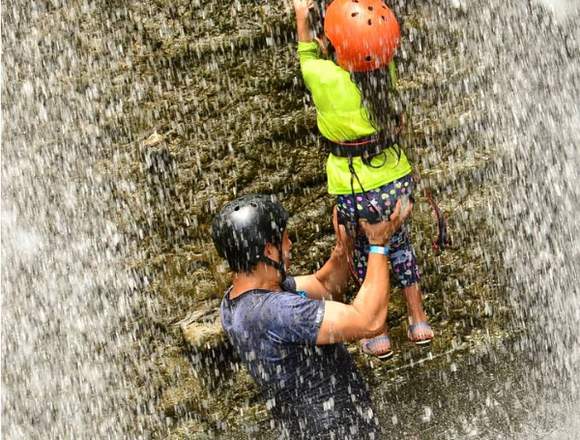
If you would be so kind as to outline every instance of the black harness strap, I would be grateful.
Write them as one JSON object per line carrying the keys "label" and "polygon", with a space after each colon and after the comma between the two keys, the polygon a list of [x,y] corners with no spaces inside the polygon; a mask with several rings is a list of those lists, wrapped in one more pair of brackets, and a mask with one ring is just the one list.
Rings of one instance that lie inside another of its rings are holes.
{"label": "black harness strap", "polygon": [[370,223],[377,223],[381,221],[382,217],[381,212],[377,208],[372,202],[368,195],[368,193],[363,186],[361,181],[359,177],[354,168],[353,161],[352,157],[349,157],[349,170],[351,174],[350,184],[351,186],[351,193],[353,198],[353,202],[355,209],[355,222],[358,223],[359,217],[358,212],[358,208],[356,200],[356,194],[354,190],[354,179],[356,179],[358,184],[361,188],[362,194],[368,203],[370,210],[374,211],[375,216],[371,218],[365,217]]}
{"label": "black harness strap", "polygon": [[398,142],[395,138],[390,136],[386,136],[382,131],[370,136],[349,141],[334,142],[322,137],[322,142],[333,155],[340,157],[361,157],[366,165],[370,165],[370,160],[374,157],[384,153],[385,149],[393,147]]}

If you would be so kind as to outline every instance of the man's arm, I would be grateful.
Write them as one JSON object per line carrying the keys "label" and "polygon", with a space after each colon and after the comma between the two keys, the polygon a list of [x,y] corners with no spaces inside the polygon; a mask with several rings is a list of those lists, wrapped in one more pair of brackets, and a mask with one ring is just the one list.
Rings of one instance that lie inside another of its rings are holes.
{"label": "man's arm", "polygon": [[368,260],[367,275],[356,297],[351,305],[341,303],[334,301],[326,301],[324,317],[320,327],[316,342],[317,345],[321,345],[372,337],[382,333],[386,319],[390,288],[388,255],[370,254]]}
{"label": "man's arm", "polygon": [[316,273],[309,275],[295,277],[297,290],[305,291],[310,299],[330,299],[342,302],[347,289],[350,276],[350,270],[348,260],[352,254],[352,244],[343,225],[339,225],[336,207],[333,210],[333,223],[336,239],[336,244],[329,259]]}
{"label": "man's arm", "polygon": [[[317,346],[339,342],[358,340],[362,338],[376,336],[382,332],[387,315],[387,309],[390,291],[389,266],[388,256],[374,253],[370,253],[368,259],[366,276],[361,287],[352,304],[348,305],[333,301],[326,301],[324,317],[319,330],[316,342]],[[384,246],[410,213],[413,204],[409,205],[403,214],[400,213],[400,201],[397,205],[389,221],[385,221],[372,225],[361,221],[361,226],[367,235],[370,244]]]}
{"label": "man's arm", "polygon": [[314,0],[293,0],[293,2],[296,18],[297,30],[298,42],[309,42],[313,41],[312,32],[310,28],[309,11],[314,5]]}
{"label": "man's arm", "polygon": [[309,275],[295,277],[296,286],[298,290],[306,292],[311,299],[324,299],[338,301],[342,301],[345,293],[348,287],[348,282],[350,274],[346,255],[342,255],[335,248],[331,256],[323,266],[316,273]]}

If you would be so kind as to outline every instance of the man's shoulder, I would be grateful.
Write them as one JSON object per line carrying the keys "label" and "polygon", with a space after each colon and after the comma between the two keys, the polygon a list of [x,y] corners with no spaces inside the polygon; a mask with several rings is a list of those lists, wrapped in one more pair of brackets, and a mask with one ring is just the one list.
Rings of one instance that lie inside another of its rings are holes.
{"label": "man's shoulder", "polygon": [[222,299],[220,309],[220,313],[222,325],[228,334],[235,334],[250,328],[256,328],[263,327],[272,314],[271,310],[275,308],[270,305],[270,297],[274,296],[274,292],[256,289],[248,291],[232,299],[228,298],[231,288],[227,290]]}
{"label": "man's shoulder", "polygon": [[255,308],[259,303],[262,307],[275,306],[279,303],[285,303],[301,299],[301,295],[296,290],[296,284],[293,278],[290,277],[279,286],[284,290],[278,291],[272,291],[261,289],[252,289],[232,299],[228,298],[232,288],[227,289],[222,298],[221,305],[222,313],[239,308]]}
{"label": "man's shoulder", "polygon": [[245,319],[249,318],[258,320],[267,319],[271,316],[275,315],[279,316],[302,307],[309,307],[311,302],[318,304],[320,300],[309,299],[304,292],[297,292],[295,280],[289,277],[279,286],[284,290],[276,291],[271,291],[260,289],[251,290],[233,299],[228,298],[231,288],[227,290],[222,299],[221,304],[221,311],[222,317],[231,316],[237,311],[243,313]]}
{"label": "man's shoulder", "polygon": [[320,301],[305,298],[297,292],[283,290],[279,291],[270,291],[257,289],[245,293],[233,299],[229,299],[227,291],[222,300],[220,310],[222,325],[227,333],[236,334],[248,330],[262,332],[268,330],[284,333],[284,328],[290,325],[295,325],[302,320],[317,320],[313,317],[321,313]]}

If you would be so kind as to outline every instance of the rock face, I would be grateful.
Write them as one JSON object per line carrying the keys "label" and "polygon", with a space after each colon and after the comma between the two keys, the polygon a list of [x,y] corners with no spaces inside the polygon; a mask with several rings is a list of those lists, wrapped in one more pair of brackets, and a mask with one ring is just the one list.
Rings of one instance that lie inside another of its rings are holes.
{"label": "rock face", "polygon": [[[217,2],[149,0],[87,5],[64,5],[42,12],[55,21],[69,24],[80,51],[102,61],[111,58],[105,69],[85,65],[71,81],[78,88],[99,84],[94,98],[106,103],[98,124],[113,138],[109,153],[100,158],[103,171],[125,183],[111,186],[119,208],[116,219],[135,251],[127,266],[142,279],[141,294],[153,299],[156,306],[138,311],[137,345],[148,347],[135,361],[135,397],[145,412],[142,423],[155,438],[206,438],[211,433],[260,431],[268,436],[269,418],[247,373],[241,368],[221,332],[216,307],[229,282],[227,271],[213,249],[209,232],[211,217],[224,202],[247,192],[277,193],[292,215],[290,228],[295,245],[293,273],[313,272],[329,253],[333,242],[331,221],[332,197],[326,194],[324,167],[326,154],[318,143],[314,110],[301,79],[297,61],[293,17],[282,2],[252,1]],[[436,234],[430,209],[419,191],[412,228],[423,277],[426,307],[439,337],[433,350],[443,352],[486,329],[495,329],[502,309],[500,280],[493,269],[502,263],[495,260],[486,219],[495,194],[487,179],[497,153],[479,130],[478,94],[470,85],[490,72],[485,60],[472,59],[460,42],[465,23],[461,10],[450,10],[446,2],[405,2],[405,8],[395,8],[402,22],[404,37],[399,57],[399,87],[410,118],[404,138],[405,150],[422,178],[421,187],[431,186],[447,218],[455,246],[440,256],[433,255],[430,241]],[[394,334],[404,340],[405,308],[398,291],[388,320]]]}
{"label": "rock face", "polygon": [[[318,144],[314,109],[299,75],[292,16],[282,5],[268,2],[234,2],[225,6],[197,2],[133,2],[128,14],[137,27],[130,67],[132,81],[139,81],[140,96],[128,110],[127,120],[133,121],[132,136],[124,146],[138,181],[138,202],[132,209],[143,230],[142,246],[147,256],[138,265],[151,276],[150,290],[165,306],[160,318],[171,342],[157,349],[166,370],[159,381],[160,409],[171,421],[167,433],[178,438],[215,431],[259,430],[267,435],[268,417],[246,372],[239,367],[222,334],[214,307],[228,283],[227,272],[214,251],[208,234],[212,214],[226,201],[246,192],[276,192],[293,215],[290,226],[295,244],[294,273],[313,271],[327,256],[333,243],[330,215],[333,199],[326,194],[324,164],[326,154]],[[482,185],[494,161],[494,147],[485,141],[485,134],[474,130],[479,122],[477,92],[468,85],[488,73],[489,66],[477,59],[470,59],[461,44],[462,10],[449,10],[447,4],[408,3],[397,11],[403,25],[404,41],[399,58],[400,88],[410,120],[405,136],[406,151],[422,177],[421,187],[432,187],[447,217],[455,246],[440,256],[434,256],[430,244],[436,233],[432,214],[420,192],[413,220],[413,232],[422,270],[427,309],[439,337],[434,353],[456,347],[485,328],[493,330],[500,307],[498,299],[499,280],[494,277],[491,244],[486,242],[486,212],[493,198],[493,185]],[[405,340],[405,308],[400,293],[395,292],[389,322],[398,340]],[[183,340],[167,323],[182,319]],[[186,317],[192,311],[204,311],[197,317]],[[402,356],[395,364],[409,362],[408,356]],[[183,359],[189,353],[193,368]]]}

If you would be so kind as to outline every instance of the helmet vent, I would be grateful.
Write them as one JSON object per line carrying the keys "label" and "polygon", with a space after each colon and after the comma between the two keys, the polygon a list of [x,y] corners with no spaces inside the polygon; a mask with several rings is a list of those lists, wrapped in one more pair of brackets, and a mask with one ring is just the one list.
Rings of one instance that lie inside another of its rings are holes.
{"label": "helmet vent", "polygon": [[371,11],[373,11],[373,6],[368,6],[368,10]]}
{"label": "helmet vent", "polygon": [[368,19],[368,24],[369,26],[372,25],[372,20],[370,19]]}
{"label": "helmet vent", "polygon": [[240,207],[241,206],[237,205],[234,207],[234,211],[239,211]]}
{"label": "helmet vent", "polygon": [[359,12],[354,12],[350,15],[353,17],[357,16],[358,14],[359,16]]}

